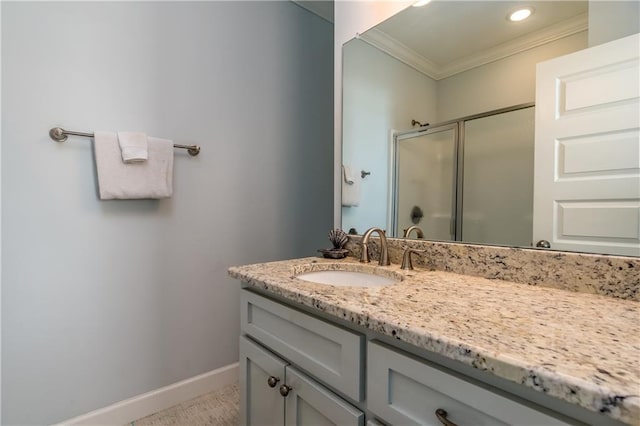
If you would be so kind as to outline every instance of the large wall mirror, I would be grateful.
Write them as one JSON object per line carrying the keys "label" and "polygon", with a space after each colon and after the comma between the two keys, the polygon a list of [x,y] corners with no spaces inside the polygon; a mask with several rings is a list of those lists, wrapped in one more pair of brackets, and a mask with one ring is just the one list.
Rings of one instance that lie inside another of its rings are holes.
{"label": "large wall mirror", "polygon": [[[639,29],[640,2],[548,1],[434,1],[422,7],[409,7],[343,45],[342,229],[361,234],[370,227],[385,227],[388,236],[528,247],[535,245],[532,234],[533,213],[536,64],[637,33]],[[523,21],[510,21],[509,14],[523,7],[531,9],[532,15]],[[637,254],[634,250],[614,254],[640,255],[640,245],[636,237]],[[640,192],[635,209],[640,212]],[[405,235],[414,226],[421,228]],[[590,251],[604,253],[606,249],[600,249]],[[640,175],[636,164],[635,177]]]}

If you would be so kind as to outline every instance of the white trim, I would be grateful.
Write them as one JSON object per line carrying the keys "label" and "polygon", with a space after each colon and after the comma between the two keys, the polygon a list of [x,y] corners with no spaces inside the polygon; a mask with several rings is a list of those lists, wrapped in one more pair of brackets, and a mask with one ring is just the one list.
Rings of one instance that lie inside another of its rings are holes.
{"label": "white trim", "polygon": [[518,38],[509,41],[488,49],[441,66],[429,60],[385,33],[374,28],[359,36],[359,38],[422,73],[435,80],[440,80],[451,76],[513,55],[572,35],[588,29],[588,15],[585,13]]}
{"label": "white trim", "polygon": [[[2,142],[1,144],[2,126],[2,120],[0,120],[0,241],[2,241],[2,198],[1,194],[2,182],[1,176],[2,176],[1,170],[2,158],[1,152]],[[2,308],[1,310],[2,302],[2,254],[2,244],[0,244],[0,330],[2,330]],[[2,394],[1,390],[2,386],[0,386],[0,424],[2,417]],[[2,340],[0,337],[0,366],[2,365]],[[0,4],[0,35],[1,33],[2,12],[2,7]],[[0,81],[2,81],[1,75],[2,63],[1,54],[0,56]],[[0,367],[0,383],[2,383],[2,372]],[[2,115],[1,101],[0,103],[0,118]],[[2,92],[0,84],[0,99],[2,99],[1,92]]]}
{"label": "white trim", "polygon": [[521,37],[519,37],[489,49],[448,64],[442,69],[442,73],[438,77],[438,79],[445,78],[467,70],[499,60],[572,35],[584,31],[588,29],[588,14],[584,13],[543,29]]}
{"label": "white trim", "polygon": [[376,28],[372,28],[364,33],[358,35],[358,38],[395,58],[409,66],[433,79],[438,80],[443,71],[443,68],[436,63],[431,61],[384,32]]}
{"label": "white trim", "polygon": [[239,369],[239,363],[235,363],[176,383],[136,396],[88,413],[62,422],[53,426],[72,425],[124,425],[136,420],[158,412],[180,403],[221,388],[238,381]]}

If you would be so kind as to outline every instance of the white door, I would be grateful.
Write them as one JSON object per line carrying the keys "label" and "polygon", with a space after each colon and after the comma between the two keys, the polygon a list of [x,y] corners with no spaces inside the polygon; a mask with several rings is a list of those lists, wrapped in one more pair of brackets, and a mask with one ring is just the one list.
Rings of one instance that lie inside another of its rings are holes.
{"label": "white door", "polygon": [[627,37],[538,64],[537,69],[535,144],[534,211],[533,232],[534,244],[541,239],[549,241],[552,249],[640,256],[640,139],[639,78],[640,34]]}

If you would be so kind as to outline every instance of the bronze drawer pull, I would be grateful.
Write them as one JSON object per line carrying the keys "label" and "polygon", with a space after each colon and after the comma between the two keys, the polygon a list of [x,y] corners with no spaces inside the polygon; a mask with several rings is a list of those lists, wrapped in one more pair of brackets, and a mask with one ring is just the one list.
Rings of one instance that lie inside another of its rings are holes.
{"label": "bronze drawer pull", "polygon": [[267,381],[269,387],[274,388],[275,388],[280,379],[274,376],[270,376]]}
{"label": "bronze drawer pull", "polygon": [[448,414],[445,410],[438,408],[435,412],[436,416],[441,423],[445,426],[457,426],[456,424],[447,419]]}

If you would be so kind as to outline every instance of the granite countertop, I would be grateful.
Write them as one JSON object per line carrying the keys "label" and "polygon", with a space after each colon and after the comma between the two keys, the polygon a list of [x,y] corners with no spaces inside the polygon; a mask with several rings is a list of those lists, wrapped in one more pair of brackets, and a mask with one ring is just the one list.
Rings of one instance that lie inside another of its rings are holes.
{"label": "granite countertop", "polygon": [[[637,425],[640,421],[640,303],[601,296],[532,286],[438,271],[415,270],[405,272],[396,265],[382,267],[361,264],[351,257],[339,262],[313,257],[234,267],[229,269],[230,275],[243,281],[246,285],[289,300],[444,356],[596,412],[600,412],[626,423]],[[402,281],[390,286],[374,288],[332,286],[312,283],[295,278],[296,274],[306,271],[345,268],[352,270],[368,269],[382,275],[399,277]]]}

